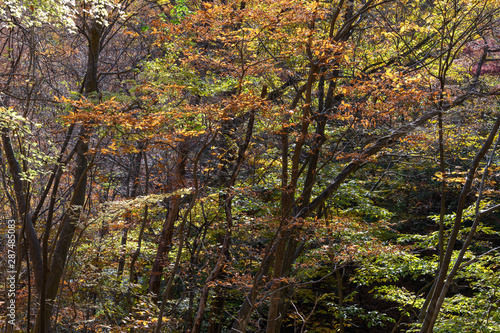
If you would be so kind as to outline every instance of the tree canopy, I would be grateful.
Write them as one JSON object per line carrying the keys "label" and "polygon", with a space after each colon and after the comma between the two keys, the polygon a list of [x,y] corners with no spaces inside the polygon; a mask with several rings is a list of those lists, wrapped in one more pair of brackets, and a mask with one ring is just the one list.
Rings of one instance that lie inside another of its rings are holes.
{"label": "tree canopy", "polygon": [[[0,11],[0,211],[3,255],[1,316],[4,332],[269,332],[497,332],[499,325],[500,238],[497,153],[500,122],[497,100],[499,94],[500,4],[491,0],[375,0],[353,1],[266,0],[254,1],[78,0],[4,1]],[[16,237],[10,237],[14,220]]]}

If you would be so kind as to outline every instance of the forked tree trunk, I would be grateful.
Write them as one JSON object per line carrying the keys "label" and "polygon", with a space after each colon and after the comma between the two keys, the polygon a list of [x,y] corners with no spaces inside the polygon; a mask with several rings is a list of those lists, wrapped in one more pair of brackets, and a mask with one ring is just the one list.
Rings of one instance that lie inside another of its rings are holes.
{"label": "forked tree trunk", "polygon": [[[365,164],[365,159],[357,159],[345,166],[325,189],[308,204],[301,208],[298,212],[293,215],[297,218],[306,218],[334,194],[342,183],[352,174]],[[252,312],[255,309],[258,291],[263,282],[264,272],[268,272],[272,263],[273,254],[270,254],[263,259],[263,263],[259,272],[254,280],[254,285],[249,294],[247,294],[232,327],[231,333],[245,332],[249,320]],[[405,136],[438,115],[442,111],[434,109],[423,114],[414,121],[395,130],[390,134],[380,138],[372,145],[364,150],[361,155],[366,157],[366,159],[376,154],[384,148],[393,144],[400,138]],[[461,97],[448,106],[445,111],[452,108],[456,105],[460,105],[465,99]],[[275,304],[279,307],[279,302]]]}

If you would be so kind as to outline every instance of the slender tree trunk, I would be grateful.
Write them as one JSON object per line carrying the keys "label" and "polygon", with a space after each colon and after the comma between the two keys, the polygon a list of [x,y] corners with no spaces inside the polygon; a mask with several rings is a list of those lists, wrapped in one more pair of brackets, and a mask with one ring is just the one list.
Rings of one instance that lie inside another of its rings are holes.
{"label": "slender tree trunk", "polygon": [[[74,190],[70,205],[64,216],[62,228],[51,261],[49,272],[47,274],[47,280],[42,283],[44,299],[41,299],[40,311],[37,316],[36,333],[46,333],[51,331],[51,323],[50,323],[53,307],[53,303],[57,294],[69,251],[73,238],[85,201],[85,195],[87,187],[87,179],[88,163],[87,159],[88,147],[88,139],[89,133],[84,129],[82,129],[75,148],[76,153],[74,181],[73,186]],[[89,40],[87,60],[87,69],[84,81],[82,87],[82,91],[86,96],[99,91],[98,90],[97,72],[102,32],[102,25],[95,20],[91,25],[88,34]]]}
{"label": "slender tree trunk", "polygon": [[276,244],[273,246],[268,248],[264,256],[258,272],[253,279],[253,283],[251,291],[247,294],[241,306],[237,316],[233,323],[230,333],[236,333],[245,332],[252,313],[255,308],[257,304],[257,297],[259,293],[260,289],[269,290],[270,285],[266,288],[262,288],[264,277],[268,275],[273,263]]}
{"label": "slender tree trunk", "polygon": [[[138,142],[137,147],[139,151],[132,155],[132,160],[129,172],[129,177],[127,177],[127,189],[130,189],[130,181],[132,181],[131,189],[127,191],[127,198],[136,198],[139,193],[139,188],[140,182],[139,178],[140,172],[144,146],[144,142]],[[124,228],[122,233],[121,244],[121,253],[120,258],[118,263],[117,278],[120,279],[123,273],[125,265],[126,257],[126,248],[128,232],[131,226],[132,222],[130,215],[127,218],[127,224]]]}
{"label": "slender tree trunk", "polygon": [[471,188],[475,174],[480,162],[486,154],[493,142],[494,138],[500,127],[500,117],[499,115],[487,139],[480,150],[475,157],[471,165],[464,185],[460,194],[457,210],[453,227],[449,238],[445,255],[431,295],[429,305],[422,324],[420,333],[431,333],[441,307],[447,289],[451,282],[452,276],[448,276],[448,271],[452,258],[454,248],[461,226],[463,214],[465,207],[467,196]]}
{"label": "slender tree trunk", "polygon": [[[266,333],[279,333],[284,313],[280,313],[280,305],[285,294],[286,290],[281,289],[282,283],[278,282],[288,270],[285,258],[288,244],[293,241],[294,233],[294,228],[289,228],[290,223],[293,222],[293,210],[295,206],[295,195],[300,174],[299,170],[300,160],[302,149],[306,142],[306,137],[308,134],[310,122],[312,94],[313,85],[319,68],[312,64],[309,73],[308,79],[305,90],[305,103],[303,109],[300,132],[296,141],[291,160],[291,168],[289,173],[288,158],[289,150],[288,135],[287,131],[283,128],[282,143],[281,208],[281,223],[280,227],[277,231],[278,235],[273,274],[273,282],[279,290],[272,293],[271,295]],[[314,29],[314,23],[311,23],[310,29]]]}
{"label": "slender tree trunk", "polygon": [[[165,264],[166,258],[173,244],[173,238],[175,227],[175,223],[178,218],[181,201],[181,197],[178,195],[174,195],[168,199],[168,212],[164,222],[156,253],[155,259],[151,270],[148,291],[154,294],[157,300],[160,292],[160,288],[163,271]],[[177,157],[175,161],[172,179],[172,191],[176,191],[182,187],[184,183],[185,167],[187,155],[189,151],[189,144],[184,141],[179,143],[177,148],[178,152]]]}
{"label": "slender tree trunk", "polygon": [[173,197],[169,198],[168,212],[164,222],[156,253],[155,259],[153,263],[150,275],[149,287],[148,291],[157,296],[159,295],[161,279],[162,279],[163,268],[165,265],[166,259],[173,243],[173,236],[176,222],[179,214],[180,198],[178,195]]}
{"label": "slender tree trunk", "polygon": [[[143,237],[145,228],[149,218],[149,208],[146,204],[144,208],[143,218],[139,234],[137,247],[136,250],[132,256],[130,264],[129,273],[129,281],[135,283],[137,282],[137,275],[135,272],[135,264],[140,254]],[[144,162],[146,175],[145,184],[145,195],[147,196],[149,193],[149,170],[146,152],[142,152],[144,155]]]}
{"label": "slender tree trunk", "polygon": [[172,271],[162,296],[162,300],[158,316],[158,320],[155,329],[155,333],[160,333],[162,325],[163,312],[164,312],[175,277],[179,269],[182,252],[185,244],[184,239],[185,237],[184,230],[188,216],[191,212],[198,198],[200,190],[200,186],[197,173],[198,171],[198,165],[202,152],[212,143],[216,136],[214,134],[210,139],[210,135],[208,135],[205,142],[197,153],[193,161],[193,178],[194,192],[189,205],[184,212],[179,228],[179,244],[176,257]]}
{"label": "slender tree trunk", "polygon": [[63,221],[63,226],[57,242],[55,250],[52,257],[49,273],[45,285],[45,302],[43,302],[45,306],[44,311],[40,311],[37,318],[37,333],[50,332],[50,322],[54,301],[58,291],[60,281],[65,267],[68,254],[76,228],[78,224],[85,200],[85,196],[87,179],[87,157],[88,147],[86,143],[81,140],[77,144],[77,154],[76,161],[77,167],[75,171],[74,192],[70,205]]}
{"label": "slender tree trunk", "polygon": [[30,215],[28,211],[26,195],[21,177],[21,167],[15,156],[11,141],[6,129],[2,129],[2,143],[12,177],[13,177],[14,189],[19,217],[21,217],[24,222],[24,232],[27,239],[32,260],[33,260],[33,268],[35,276],[35,285],[38,292],[40,292],[42,286],[43,264],[41,247]]}

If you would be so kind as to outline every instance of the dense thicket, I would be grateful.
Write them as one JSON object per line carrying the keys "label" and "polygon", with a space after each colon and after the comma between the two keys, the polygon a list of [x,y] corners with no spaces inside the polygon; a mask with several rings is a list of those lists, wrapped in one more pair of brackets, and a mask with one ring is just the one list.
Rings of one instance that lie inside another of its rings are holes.
{"label": "dense thicket", "polygon": [[[2,229],[7,236],[8,219],[16,219],[16,323],[7,322],[7,302],[0,303],[5,332],[361,332],[496,332],[500,326],[499,297],[499,234],[496,154],[500,121],[496,101],[498,93],[499,5],[491,0],[400,1],[396,0],[338,1],[259,0],[251,1],[42,0],[31,2],[5,1],[0,11],[0,128],[2,138],[0,160]],[[9,287],[7,268],[1,271],[6,300]],[[1,240],[7,267],[7,238]]]}

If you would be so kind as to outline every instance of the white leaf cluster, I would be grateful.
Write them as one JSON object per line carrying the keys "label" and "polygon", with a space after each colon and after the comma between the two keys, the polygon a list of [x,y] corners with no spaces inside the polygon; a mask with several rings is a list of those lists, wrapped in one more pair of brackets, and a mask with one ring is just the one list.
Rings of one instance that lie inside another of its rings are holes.
{"label": "white leaf cluster", "polygon": [[71,32],[75,32],[77,28],[76,25],[78,15],[84,13],[89,17],[97,20],[105,27],[108,23],[107,19],[111,10],[117,10],[121,13],[120,9],[121,5],[111,0],[88,0],[84,1],[72,0],[0,0],[0,28],[12,26],[16,24],[20,24],[24,27],[28,28],[33,26],[38,27],[48,25],[58,28],[66,29]]}

